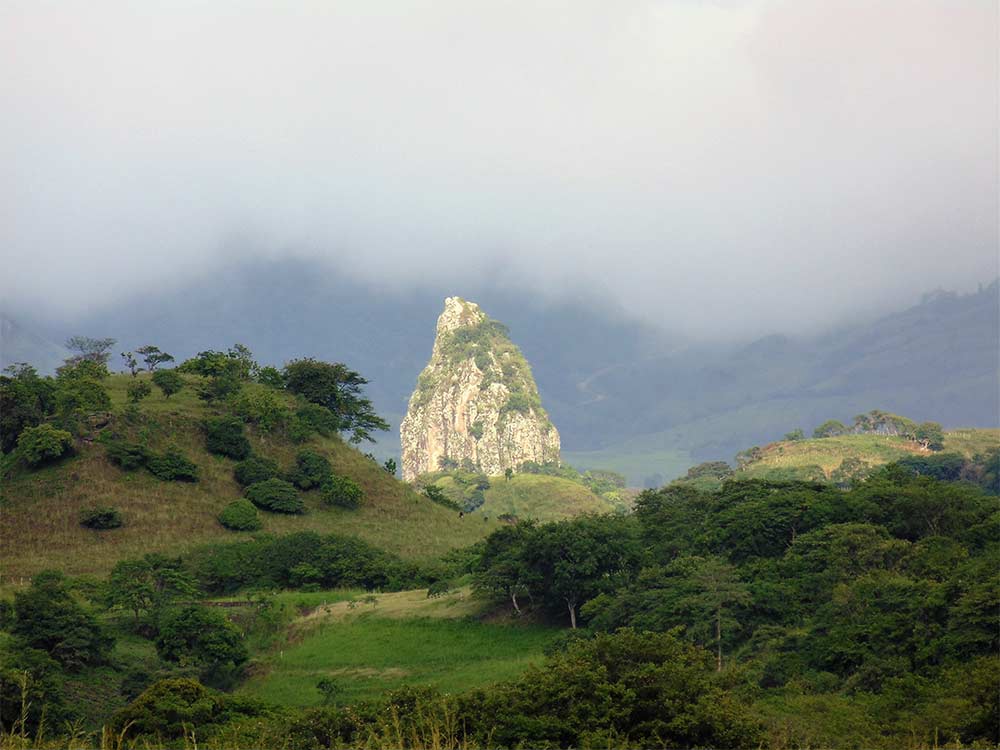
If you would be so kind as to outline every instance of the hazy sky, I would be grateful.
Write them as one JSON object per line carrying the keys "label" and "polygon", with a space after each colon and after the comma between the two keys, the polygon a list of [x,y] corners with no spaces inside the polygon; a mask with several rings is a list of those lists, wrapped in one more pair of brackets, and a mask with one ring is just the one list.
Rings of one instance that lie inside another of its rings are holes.
{"label": "hazy sky", "polygon": [[9,306],[28,301],[70,315],[106,296],[211,272],[249,252],[327,258],[340,270],[405,286],[445,277],[460,294],[463,280],[493,273],[553,293],[582,286],[649,319],[693,333],[724,334],[803,330],[854,313],[915,301],[919,292],[939,286],[968,290],[998,274],[998,13],[996,0],[859,0],[588,2],[429,0],[286,2],[3,2],[0,6],[0,291]]}

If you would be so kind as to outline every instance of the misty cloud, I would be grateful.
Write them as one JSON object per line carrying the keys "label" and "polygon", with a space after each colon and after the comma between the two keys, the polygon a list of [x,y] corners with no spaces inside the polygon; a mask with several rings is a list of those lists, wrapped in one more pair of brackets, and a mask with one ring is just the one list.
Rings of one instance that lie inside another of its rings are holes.
{"label": "misty cloud", "polygon": [[997,93],[997,6],[987,1],[594,2],[492,3],[404,0],[391,3],[50,3],[6,2],[0,12],[0,154],[6,178],[0,184],[3,299],[71,314],[116,293],[208,273],[247,254],[317,257],[360,277],[402,287],[441,277],[455,283],[489,274],[554,295],[583,287],[650,320],[692,333],[716,335],[805,330],[849,314],[885,309],[935,286],[967,289],[998,274]]}

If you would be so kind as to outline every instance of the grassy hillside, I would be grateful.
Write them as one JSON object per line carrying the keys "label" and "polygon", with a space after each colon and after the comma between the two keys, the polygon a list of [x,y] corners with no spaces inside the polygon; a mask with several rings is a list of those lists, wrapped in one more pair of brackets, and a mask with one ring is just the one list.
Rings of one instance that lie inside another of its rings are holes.
{"label": "grassy hillside", "polygon": [[[760,478],[806,478],[824,480],[835,478],[837,471],[845,461],[870,467],[877,467],[910,455],[930,455],[919,444],[903,438],[873,435],[849,435],[829,438],[776,442],[762,448],[762,456],[739,472],[736,476]],[[946,433],[944,451],[958,453],[968,458],[1000,444],[1000,430],[966,429]]]}
{"label": "grassy hillside", "polygon": [[293,622],[286,638],[256,660],[251,678],[240,688],[241,692],[282,705],[304,706],[321,704],[322,696],[316,685],[322,677],[335,679],[341,689],[337,699],[341,704],[378,696],[383,691],[409,685],[433,685],[448,693],[465,690],[518,676],[532,661],[541,661],[544,647],[559,633],[559,629],[526,624],[510,625],[477,621],[470,616],[481,614],[483,603],[471,599],[467,588],[430,600],[424,590],[383,594],[366,601],[360,593],[357,599],[339,602],[307,613]]}
{"label": "grassy hillside", "polygon": [[[194,483],[160,481],[144,470],[125,472],[110,463],[100,442],[77,441],[77,455],[36,471],[16,468],[3,480],[0,536],[4,541],[4,576],[26,576],[53,566],[72,574],[107,572],[118,559],[153,552],[177,553],[204,543],[235,538],[237,534],[223,528],[215,519],[222,508],[242,495],[233,477],[234,461],[207,453],[200,427],[201,420],[217,411],[198,400],[190,386],[168,400],[157,389],[141,403],[139,419],[125,418],[126,389],[131,377],[116,374],[106,381],[115,408],[112,428],[159,451],[174,445],[199,466],[200,480]],[[495,522],[463,523],[454,512],[436,505],[386,473],[380,466],[340,439],[316,437],[299,446],[277,435],[264,435],[247,428],[254,451],[290,467],[297,451],[306,446],[328,457],[337,473],[353,478],[365,490],[366,502],[356,512],[323,505],[317,491],[303,493],[308,512],[298,517],[261,512],[265,532],[286,533],[303,530],[354,535],[409,559],[430,559],[454,547],[469,545],[495,528]],[[95,532],[79,526],[80,510],[97,506],[115,506],[124,513],[123,528]]]}
{"label": "grassy hillside", "polygon": [[[541,521],[553,521],[590,513],[606,513],[614,511],[614,506],[605,499],[597,495],[581,483],[562,477],[549,475],[521,473],[515,475],[509,480],[501,476],[489,478],[490,487],[484,491],[485,502],[469,516],[473,518],[482,516],[492,519],[504,514],[514,515],[522,519],[535,519]],[[467,498],[470,487],[464,486],[452,476],[445,474],[437,476],[432,482],[442,489],[448,497],[461,505]]]}
{"label": "grassy hillside", "polygon": [[508,480],[499,477],[492,480],[491,487],[485,492],[486,502],[477,512],[492,518],[502,514],[507,514],[544,521],[558,520],[588,513],[607,513],[614,509],[608,502],[580,484],[560,477],[544,475],[520,474]]}

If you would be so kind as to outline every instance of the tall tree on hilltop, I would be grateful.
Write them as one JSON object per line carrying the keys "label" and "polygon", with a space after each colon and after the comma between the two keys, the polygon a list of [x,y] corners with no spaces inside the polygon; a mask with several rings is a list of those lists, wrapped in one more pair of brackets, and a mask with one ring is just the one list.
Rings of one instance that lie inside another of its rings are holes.
{"label": "tall tree on hilltop", "polygon": [[83,336],[73,336],[67,340],[65,344],[66,348],[75,353],[64,362],[69,365],[75,365],[82,361],[89,361],[98,363],[106,366],[110,357],[110,352],[117,339],[110,338],[94,338]]}
{"label": "tall tree on hilltop", "polygon": [[359,374],[340,363],[329,363],[307,358],[292,361],[285,366],[284,373],[287,390],[303,397],[309,402],[323,406],[338,418],[340,432],[351,432],[351,442],[359,443],[363,440],[374,442],[372,435],[373,430],[389,430],[389,424],[376,414],[370,400],[362,397],[362,387],[369,382]]}
{"label": "tall tree on hilltop", "polygon": [[142,357],[148,371],[153,373],[160,364],[174,361],[174,357],[166,352],[161,351],[157,346],[147,345],[135,350]]}

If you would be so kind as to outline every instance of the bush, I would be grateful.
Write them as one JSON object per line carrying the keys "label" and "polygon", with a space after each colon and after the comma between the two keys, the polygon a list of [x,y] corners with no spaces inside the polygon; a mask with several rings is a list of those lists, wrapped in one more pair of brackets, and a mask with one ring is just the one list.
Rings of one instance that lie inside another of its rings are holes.
{"label": "bush", "polygon": [[243,487],[247,487],[253,484],[278,477],[280,473],[277,463],[271,459],[259,456],[250,456],[237,464],[234,469],[235,480]]}
{"label": "bush", "polygon": [[[150,746],[149,740],[138,743],[131,741],[138,737],[148,738],[154,747],[165,746],[164,740],[172,741],[167,747],[181,746],[176,742],[183,738],[186,745],[189,732],[193,730],[199,738],[228,723],[251,717],[260,716],[264,708],[253,700],[217,692],[190,678],[170,678],[158,681],[149,686],[128,705],[115,715],[112,723],[113,731],[127,741],[120,746]],[[267,743],[235,745],[265,747]]]}
{"label": "bush", "polygon": [[17,440],[17,449],[23,461],[30,466],[35,467],[55,460],[70,452],[72,448],[72,436],[69,432],[57,429],[49,424],[41,424],[34,427],[29,427],[23,430]]}
{"label": "bush", "polygon": [[325,485],[332,478],[332,469],[329,460],[320,454],[310,450],[303,450],[296,455],[296,468],[288,475],[288,480],[301,489],[306,490]]}
{"label": "bush", "polygon": [[131,737],[146,735],[166,739],[175,739],[186,736],[187,728],[196,727],[201,731],[213,722],[218,712],[218,703],[214,693],[191,678],[161,680],[148,688],[135,700],[115,717],[115,728]]}
{"label": "bush", "polygon": [[196,387],[197,394],[199,399],[211,403],[224,401],[229,398],[234,396],[239,393],[242,387],[242,383],[234,377],[226,375],[207,378],[201,385]]}
{"label": "bush", "polygon": [[295,487],[290,483],[282,479],[272,478],[249,486],[245,492],[246,497],[258,508],[274,512],[293,514],[304,513],[304,504]]}
{"label": "bush", "polygon": [[152,379],[153,383],[160,389],[166,398],[180,391],[184,385],[184,381],[181,375],[177,371],[170,369],[165,370],[158,370],[153,374]]}
{"label": "bush", "polygon": [[256,508],[249,500],[241,499],[228,504],[219,515],[218,520],[225,528],[236,531],[251,531],[258,530],[263,526]]}
{"label": "bush", "polygon": [[239,419],[232,417],[220,417],[207,420],[204,424],[206,436],[206,447],[209,452],[239,460],[247,458],[251,453],[251,446],[244,432],[244,425]]}
{"label": "bush", "polygon": [[327,504],[349,509],[357,509],[363,500],[364,494],[362,489],[356,482],[349,478],[333,474],[323,487],[323,499]]}
{"label": "bush", "polygon": [[97,530],[104,530],[118,528],[123,525],[123,520],[121,514],[116,508],[110,507],[101,507],[82,510],[80,517],[80,524],[85,527]]}
{"label": "bush", "polygon": [[112,463],[127,471],[135,470],[145,465],[149,453],[144,446],[118,439],[102,437],[108,460]]}
{"label": "bush", "polygon": [[146,468],[157,478],[166,481],[198,481],[198,467],[175,449],[170,449],[162,455],[150,454],[146,460]]}
{"label": "bush", "polygon": [[127,386],[127,395],[130,402],[136,404],[150,395],[152,391],[151,385],[144,380],[134,380]]}

